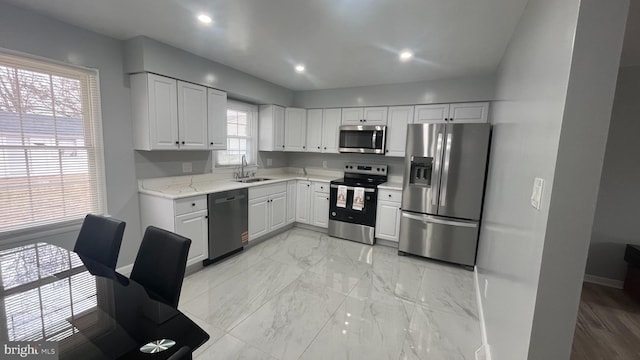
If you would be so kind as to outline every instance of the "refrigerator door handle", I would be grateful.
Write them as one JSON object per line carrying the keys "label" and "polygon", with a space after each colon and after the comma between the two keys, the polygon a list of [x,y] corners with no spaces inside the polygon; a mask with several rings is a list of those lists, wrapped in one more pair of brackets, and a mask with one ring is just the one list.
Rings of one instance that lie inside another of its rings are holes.
{"label": "refrigerator door handle", "polygon": [[[436,147],[435,159],[433,172],[432,179],[437,179],[440,177],[441,165],[441,158],[442,158],[441,154],[442,150],[443,134],[439,133],[437,138]],[[438,196],[439,198],[439,192],[436,186],[435,189],[435,193],[431,197],[433,206],[437,206]]]}
{"label": "refrigerator door handle", "polygon": [[446,206],[447,190],[448,177],[449,173],[450,158],[452,143],[452,134],[448,132],[445,147],[444,163],[443,165],[440,194],[440,206]]}
{"label": "refrigerator door handle", "polygon": [[472,222],[467,222],[447,220],[426,215],[419,215],[403,212],[401,216],[409,219],[421,221],[425,223],[433,223],[437,224],[455,226],[472,228],[476,228],[479,224]]}

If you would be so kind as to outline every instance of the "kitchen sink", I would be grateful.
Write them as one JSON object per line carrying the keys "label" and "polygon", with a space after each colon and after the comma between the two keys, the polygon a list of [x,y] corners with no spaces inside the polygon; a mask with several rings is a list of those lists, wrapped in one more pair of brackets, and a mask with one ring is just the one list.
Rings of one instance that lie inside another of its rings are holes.
{"label": "kitchen sink", "polygon": [[265,178],[255,177],[256,178],[251,178],[237,179],[233,180],[233,181],[245,183],[251,183],[264,181],[271,180],[273,180],[269,178]]}

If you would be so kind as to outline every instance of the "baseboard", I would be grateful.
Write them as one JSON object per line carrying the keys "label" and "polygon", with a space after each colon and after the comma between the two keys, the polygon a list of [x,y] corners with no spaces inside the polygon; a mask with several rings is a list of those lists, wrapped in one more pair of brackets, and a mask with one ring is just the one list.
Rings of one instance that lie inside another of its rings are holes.
{"label": "baseboard", "polygon": [[613,279],[591,275],[585,274],[584,277],[584,282],[596,284],[614,288],[619,289],[623,289],[624,283],[624,281]]}
{"label": "baseboard", "polygon": [[129,277],[131,273],[133,268],[133,264],[131,264],[129,265],[123,266],[119,268],[116,269],[116,273],[117,272],[125,276]]}
{"label": "baseboard", "polygon": [[481,333],[481,337],[482,343],[481,347],[477,350],[475,355],[477,360],[491,360],[490,347],[488,343],[488,339],[486,329],[484,314],[483,310],[481,293],[479,283],[477,267],[474,267],[474,279],[476,291],[476,295],[478,311]]}

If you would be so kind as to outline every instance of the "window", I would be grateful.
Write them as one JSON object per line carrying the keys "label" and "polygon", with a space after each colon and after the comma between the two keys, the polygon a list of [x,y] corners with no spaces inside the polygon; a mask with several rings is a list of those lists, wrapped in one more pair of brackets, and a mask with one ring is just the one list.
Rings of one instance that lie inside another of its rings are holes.
{"label": "window", "polygon": [[232,166],[241,164],[242,155],[246,155],[246,159],[249,164],[255,164],[257,156],[257,106],[244,103],[229,101],[227,105],[227,150],[216,152],[216,166]]}
{"label": "window", "polygon": [[0,53],[0,199],[0,234],[28,228],[82,219],[88,213],[102,214],[106,211],[104,182],[101,123],[97,73],[93,71],[45,62],[25,57]]}

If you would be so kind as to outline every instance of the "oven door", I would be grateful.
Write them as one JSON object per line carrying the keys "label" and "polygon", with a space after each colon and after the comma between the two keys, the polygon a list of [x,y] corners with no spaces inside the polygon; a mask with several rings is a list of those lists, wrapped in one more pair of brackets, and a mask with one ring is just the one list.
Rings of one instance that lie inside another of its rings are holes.
{"label": "oven door", "polygon": [[346,207],[337,207],[338,184],[330,184],[330,202],[329,219],[332,220],[374,227],[376,218],[377,193],[375,188],[364,188],[365,193],[364,200],[364,205],[362,210],[354,210],[353,207],[354,187],[350,186],[347,186],[347,192]]}
{"label": "oven door", "polygon": [[345,153],[361,153],[384,154],[386,143],[386,126],[361,126],[340,126],[339,143],[339,151]]}

